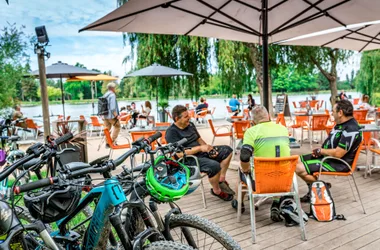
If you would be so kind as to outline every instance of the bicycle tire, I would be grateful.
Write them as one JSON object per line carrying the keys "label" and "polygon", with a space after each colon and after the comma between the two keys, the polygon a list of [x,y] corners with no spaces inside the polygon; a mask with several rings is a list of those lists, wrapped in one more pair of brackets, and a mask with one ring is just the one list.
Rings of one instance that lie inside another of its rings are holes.
{"label": "bicycle tire", "polygon": [[[237,242],[217,225],[214,223],[208,220],[195,215],[185,214],[174,214],[170,216],[169,223],[169,235],[164,236],[169,240],[179,241],[182,243],[188,244],[197,249],[212,249],[213,244],[215,240],[219,243],[218,249],[237,250],[242,249]],[[213,240],[211,243],[211,247],[207,245],[208,246],[199,247],[199,237],[198,232],[195,238],[191,235],[190,228],[193,229],[202,231],[204,234],[204,238],[200,239],[205,243],[210,244],[208,239],[206,242],[206,235],[210,236]],[[178,228],[181,232],[181,237],[173,237],[172,231]],[[196,240],[198,244],[196,246],[192,245],[190,241],[191,239]],[[183,242],[184,239],[188,242]]]}
{"label": "bicycle tire", "polygon": [[157,241],[148,245],[143,248],[145,250],[192,250],[195,249],[187,245],[179,244],[178,242],[168,241]]}

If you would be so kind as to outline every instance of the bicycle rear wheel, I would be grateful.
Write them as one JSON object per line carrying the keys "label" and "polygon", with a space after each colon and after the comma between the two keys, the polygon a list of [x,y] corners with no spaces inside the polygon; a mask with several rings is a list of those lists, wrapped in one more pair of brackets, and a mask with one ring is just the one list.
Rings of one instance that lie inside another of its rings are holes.
{"label": "bicycle rear wheel", "polygon": [[148,245],[143,248],[145,250],[193,250],[193,248],[187,245],[184,245],[176,242],[168,241],[157,241]]}
{"label": "bicycle rear wheel", "polygon": [[217,225],[206,219],[202,218],[198,216],[187,214],[174,214],[170,216],[169,223],[169,235],[165,235],[167,239],[189,245],[197,249],[218,249],[237,250],[241,249],[238,243],[230,236]]}

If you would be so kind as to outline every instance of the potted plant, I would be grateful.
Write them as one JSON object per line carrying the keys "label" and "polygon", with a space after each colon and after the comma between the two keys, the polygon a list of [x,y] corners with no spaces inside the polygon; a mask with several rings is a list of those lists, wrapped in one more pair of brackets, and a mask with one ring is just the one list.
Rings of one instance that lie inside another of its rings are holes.
{"label": "potted plant", "polygon": [[163,101],[158,102],[158,107],[159,107],[158,111],[158,115],[160,122],[166,122],[167,120],[166,108],[170,107],[169,106],[169,104],[167,100]]}

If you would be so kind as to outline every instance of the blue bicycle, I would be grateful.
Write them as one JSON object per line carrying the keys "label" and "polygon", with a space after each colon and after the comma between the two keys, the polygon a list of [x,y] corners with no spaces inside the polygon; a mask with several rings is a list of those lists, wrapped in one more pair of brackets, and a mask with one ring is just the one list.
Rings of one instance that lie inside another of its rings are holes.
{"label": "blue bicycle", "polygon": [[[158,250],[169,249],[192,249],[191,247],[177,243],[166,241],[163,235],[156,228],[148,228],[135,237],[131,239],[126,232],[120,216],[123,206],[127,199],[118,178],[111,176],[111,171],[130,157],[132,162],[134,154],[138,153],[144,147],[145,143],[142,139],[133,144],[133,148],[115,160],[109,160],[102,164],[95,166],[91,166],[85,163],[71,163],[67,164],[60,169],[57,176],[39,180],[26,184],[20,186],[15,189],[15,193],[27,192],[24,196],[25,203],[33,217],[38,219],[45,223],[51,223],[57,221],[58,230],[51,233],[53,239],[62,249],[73,250],[80,249],[84,250],[95,249],[118,249],[119,245],[111,229],[113,229],[122,245],[123,249],[154,249]],[[92,217],[85,220],[70,230],[68,228],[69,223],[85,208],[89,206],[93,201],[96,205]],[[98,173],[102,174],[106,181],[100,185],[93,188],[81,199],[82,187],[91,186],[91,180],[87,175],[91,173]],[[87,223],[88,224],[83,235],[74,230]],[[148,141],[153,141],[160,137],[160,135],[154,135]],[[28,192],[40,188],[43,188],[37,192]]]}

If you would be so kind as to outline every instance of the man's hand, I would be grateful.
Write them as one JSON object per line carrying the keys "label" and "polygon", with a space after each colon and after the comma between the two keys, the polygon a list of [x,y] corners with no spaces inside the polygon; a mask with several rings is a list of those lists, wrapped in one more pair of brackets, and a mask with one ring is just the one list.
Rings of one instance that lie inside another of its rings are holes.
{"label": "man's hand", "polygon": [[315,148],[317,149],[313,149],[312,153],[313,157],[317,158],[321,156],[322,155],[321,152],[321,148]]}
{"label": "man's hand", "polygon": [[210,145],[206,145],[208,144],[204,145],[200,145],[200,148],[201,152],[206,152],[207,153],[213,149],[214,148]]}

